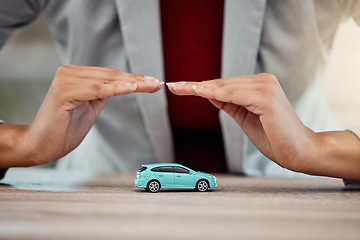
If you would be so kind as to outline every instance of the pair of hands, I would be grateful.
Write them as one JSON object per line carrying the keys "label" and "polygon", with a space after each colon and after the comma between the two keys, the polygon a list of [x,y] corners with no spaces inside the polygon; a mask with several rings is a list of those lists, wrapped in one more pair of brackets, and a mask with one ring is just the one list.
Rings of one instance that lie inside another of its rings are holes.
{"label": "pair of hands", "polygon": [[[94,123],[108,99],[113,96],[128,94],[135,92],[143,92],[152,93],[161,89],[164,83],[152,77],[132,74],[108,68],[73,65],[65,65],[58,69],[48,92],[33,122],[28,126],[12,126],[8,124],[0,125],[0,129],[6,134],[6,128],[11,128],[16,131],[8,131],[9,139],[13,139],[6,147],[2,147],[9,161],[0,161],[0,168],[19,166],[29,166],[43,164],[66,155],[80,144]],[[264,73],[250,76],[235,77],[198,82],[189,82],[167,83],[168,87],[171,92],[178,95],[193,95],[208,99],[213,105],[229,114],[235,120],[258,149],[267,157],[282,166],[291,170],[313,174],[336,176],[337,168],[323,170],[323,163],[314,164],[314,157],[319,151],[319,147],[326,148],[331,145],[327,144],[315,133],[303,125],[293,109],[275,76]]]}
{"label": "pair of hands", "polygon": [[[27,140],[29,151],[34,153],[31,164],[42,164],[65,155],[78,146],[94,123],[109,97],[137,92],[144,92],[151,93],[162,89],[163,83],[155,78],[132,74],[108,68],[73,65],[67,65],[59,68],[56,73],[54,79],[33,123],[27,129]],[[303,125],[295,113],[275,77],[270,74],[260,74],[252,76],[237,77],[200,82],[183,82],[167,84],[170,91],[178,95],[195,95],[209,99],[212,104],[228,113],[243,129],[250,139],[259,149],[267,157],[288,168],[296,170],[300,161],[292,162],[291,159],[302,158],[303,150],[309,148],[307,138],[312,132]]]}

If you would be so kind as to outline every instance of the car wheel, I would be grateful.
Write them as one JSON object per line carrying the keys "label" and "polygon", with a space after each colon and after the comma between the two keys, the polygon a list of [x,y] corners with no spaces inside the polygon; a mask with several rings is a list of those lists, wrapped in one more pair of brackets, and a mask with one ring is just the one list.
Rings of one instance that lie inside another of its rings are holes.
{"label": "car wheel", "polygon": [[148,187],[147,188],[150,192],[155,193],[159,191],[160,189],[160,184],[159,182],[155,180],[152,180],[148,183]]}
{"label": "car wheel", "polygon": [[204,192],[208,190],[209,186],[208,182],[205,180],[199,180],[196,185],[196,189],[201,192]]}

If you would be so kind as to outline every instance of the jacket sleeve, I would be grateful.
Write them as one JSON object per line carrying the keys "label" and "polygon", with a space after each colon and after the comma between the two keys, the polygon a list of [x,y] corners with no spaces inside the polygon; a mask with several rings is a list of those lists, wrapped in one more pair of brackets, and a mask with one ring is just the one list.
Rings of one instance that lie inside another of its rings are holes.
{"label": "jacket sleeve", "polygon": [[39,14],[46,5],[48,0],[1,0],[0,3],[0,48],[2,48],[15,31],[22,27],[27,25],[37,18]]}
{"label": "jacket sleeve", "polygon": [[[4,177],[8,169],[0,169],[0,179],[1,181]],[[0,124],[4,123],[4,121],[0,119]]]}
{"label": "jacket sleeve", "polygon": [[1,181],[4,177],[8,169],[0,169],[0,179]]}
{"label": "jacket sleeve", "polygon": [[[349,188],[353,188],[360,189],[360,180],[353,180],[343,179],[345,186]],[[359,139],[360,142],[360,126],[356,127],[352,128],[347,130],[350,131],[356,135]],[[359,170],[360,172],[360,169]]]}
{"label": "jacket sleeve", "polygon": [[346,17],[351,17],[357,24],[360,28],[360,1],[358,0],[338,0],[339,4],[341,7]]}

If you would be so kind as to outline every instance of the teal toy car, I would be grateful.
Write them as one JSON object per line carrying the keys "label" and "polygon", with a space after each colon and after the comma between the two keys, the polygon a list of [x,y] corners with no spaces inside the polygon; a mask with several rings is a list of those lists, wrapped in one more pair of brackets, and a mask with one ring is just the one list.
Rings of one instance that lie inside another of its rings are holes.
{"label": "teal toy car", "polygon": [[217,180],[214,175],[193,170],[180,164],[172,163],[158,163],[156,164],[151,164],[143,165],[137,172],[135,183],[135,187],[143,188],[153,193],[158,192],[161,188],[166,189],[195,189],[201,192],[204,192],[211,188],[217,187]]}

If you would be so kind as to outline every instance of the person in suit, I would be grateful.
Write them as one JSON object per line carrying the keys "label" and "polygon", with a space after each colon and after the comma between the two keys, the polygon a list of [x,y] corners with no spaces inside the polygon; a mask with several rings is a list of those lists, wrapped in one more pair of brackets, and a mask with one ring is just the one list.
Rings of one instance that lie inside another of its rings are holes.
{"label": "person in suit", "polygon": [[[93,171],[133,171],[143,163],[176,161],[197,167],[210,165],[210,170],[255,176],[296,176],[302,173],[360,180],[360,144],[358,127],[344,131],[326,131],[339,128],[330,116],[321,86],[328,57],[336,30],[343,19],[349,17],[360,23],[360,3],[356,1],[274,1],[270,0],[218,1],[135,1],[117,0],[99,1],[5,0],[0,3],[0,46],[4,45],[13,32],[29,23],[41,14],[46,20],[65,64],[57,70],[49,90],[33,122],[26,127],[8,123],[0,125],[0,170],[11,167],[37,165],[61,158],[57,166],[66,169],[85,169]],[[170,91],[165,91],[164,80]]]}

